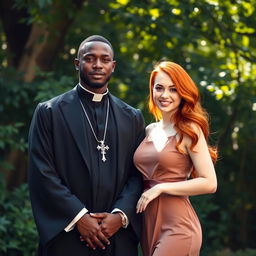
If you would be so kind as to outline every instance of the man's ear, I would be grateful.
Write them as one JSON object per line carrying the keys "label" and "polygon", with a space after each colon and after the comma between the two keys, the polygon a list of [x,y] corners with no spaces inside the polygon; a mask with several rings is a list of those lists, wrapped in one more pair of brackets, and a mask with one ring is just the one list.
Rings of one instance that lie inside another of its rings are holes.
{"label": "man's ear", "polygon": [[113,62],[112,73],[114,72],[116,64],[116,63],[115,59]]}
{"label": "man's ear", "polygon": [[79,68],[79,64],[80,62],[78,58],[75,58],[74,61],[75,68],[78,72]]}

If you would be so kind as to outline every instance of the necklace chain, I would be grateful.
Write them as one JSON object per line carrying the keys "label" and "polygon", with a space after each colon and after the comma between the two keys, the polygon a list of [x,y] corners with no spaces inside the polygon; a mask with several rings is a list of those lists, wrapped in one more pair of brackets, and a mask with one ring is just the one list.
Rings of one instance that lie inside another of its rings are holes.
{"label": "necklace chain", "polygon": [[81,106],[88,122],[95,139],[99,144],[98,146],[97,144],[97,149],[101,151],[100,154],[101,152],[102,157],[102,161],[105,162],[106,160],[105,153],[106,155],[106,150],[109,150],[109,148],[106,144],[105,146],[105,140],[108,123],[109,113],[109,98],[107,101],[107,108],[105,124],[103,138],[102,140],[99,140],[93,128],[92,124],[86,111],[82,103],[81,99],[79,99]]}

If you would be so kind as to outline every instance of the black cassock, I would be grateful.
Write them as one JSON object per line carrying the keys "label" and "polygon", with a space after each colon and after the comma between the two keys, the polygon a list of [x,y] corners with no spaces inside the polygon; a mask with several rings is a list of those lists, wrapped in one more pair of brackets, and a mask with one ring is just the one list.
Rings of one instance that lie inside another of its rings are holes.
{"label": "black cassock", "polygon": [[[35,111],[32,121],[29,134],[29,184],[32,207],[40,238],[39,255],[59,256],[74,255],[79,256],[96,255],[127,256],[137,256],[137,245],[140,234],[140,218],[135,211],[135,207],[142,190],[141,176],[133,164],[133,155],[135,150],[144,136],[144,121],[140,111],[133,108],[112,95],[108,93],[101,102],[93,102],[91,94],[87,93],[78,86],[72,90],[51,100],[39,104]],[[84,207],[90,212],[111,212],[114,208],[118,208],[125,212],[130,223],[126,229],[121,228],[111,239],[111,244],[105,251],[100,249],[94,251],[86,247],[84,243],[80,242],[79,234],[75,227],[70,233],[63,230]],[[101,153],[97,148],[98,144],[93,135],[90,127],[82,110],[79,99],[80,99],[87,112],[97,137],[100,141],[103,137],[106,118],[107,103],[109,99],[110,107],[109,118],[106,135],[105,144],[110,147],[106,152],[107,161],[103,162]]]}

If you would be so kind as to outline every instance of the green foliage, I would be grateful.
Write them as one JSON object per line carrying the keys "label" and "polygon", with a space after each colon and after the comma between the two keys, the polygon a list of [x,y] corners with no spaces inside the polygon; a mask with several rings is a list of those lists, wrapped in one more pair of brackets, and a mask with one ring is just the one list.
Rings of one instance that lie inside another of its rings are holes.
{"label": "green foliage", "polygon": [[228,217],[225,211],[221,210],[219,205],[215,200],[216,195],[203,195],[201,196],[196,196],[190,198],[192,204],[195,209],[200,220],[202,226],[203,238],[203,242],[201,254],[204,255],[209,255],[210,252],[221,249],[223,246],[223,237],[225,237],[228,231],[227,225],[222,225],[227,222]]}
{"label": "green foliage", "polygon": [[[0,114],[1,118],[0,125],[0,166],[6,170],[13,169],[13,165],[5,160],[9,152],[16,150],[25,151],[27,147],[27,139],[29,126],[35,106],[39,102],[47,100],[70,89],[74,86],[72,77],[65,76],[61,76],[61,78],[54,78],[53,72],[47,72],[37,71],[37,79],[32,83],[27,83],[21,80],[21,74],[12,68],[3,68],[0,72],[0,88],[2,93],[0,95]],[[8,78],[12,77],[12,79]]]}
{"label": "green foliage", "polygon": [[57,95],[64,93],[64,92],[70,90],[73,86],[74,88],[74,78],[63,75],[59,78],[55,78],[55,76],[53,72],[39,72],[39,75],[44,78],[39,80],[39,84],[37,88],[38,91],[36,96],[35,99],[36,102],[40,102],[48,100],[51,98],[55,97]]}
{"label": "green foliage", "polygon": [[232,250],[227,249],[226,250],[220,251],[214,253],[210,253],[209,256],[255,256],[256,254],[256,250],[254,249],[249,249],[239,250],[235,252],[230,251]]}
{"label": "green foliage", "polygon": [[31,98],[33,98],[35,94],[32,87],[26,83],[22,82],[20,75],[14,68],[2,68],[0,71],[0,117],[1,115],[0,124],[0,169],[9,170],[14,170],[14,166],[12,162],[8,162],[7,157],[10,152],[17,151],[25,151],[27,147],[27,134],[29,121],[31,118],[31,114],[33,110],[33,104],[31,104]]}
{"label": "green foliage", "polygon": [[0,126],[0,149],[3,149],[8,147],[9,146],[13,149],[18,149],[24,151],[26,146],[24,139],[25,138],[20,138],[18,141],[15,137],[17,136],[20,126],[21,127],[24,125],[21,123],[16,123],[12,125]]}
{"label": "green foliage", "polygon": [[23,184],[18,188],[11,192],[6,190],[4,184],[3,177],[0,177],[0,213],[1,211],[0,220],[0,255],[5,255],[16,256],[20,255],[27,256],[35,255],[34,254],[36,250],[38,237],[32,214],[31,207],[28,194],[28,190],[27,185]]}
{"label": "green foliage", "polygon": [[[210,114],[212,133],[211,143],[219,145],[220,158],[216,166],[218,178],[218,191],[215,195],[190,198],[197,211],[203,227],[204,237],[202,254],[208,256],[214,250],[229,248],[236,250],[244,248],[255,248],[256,221],[255,217],[256,207],[255,172],[256,160],[255,156],[256,138],[256,43],[255,39],[256,9],[256,1],[178,0],[150,0],[146,1],[128,0],[63,1],[41,0],[36,1],[26,0],[15,0],[14,8],[24,9],[28,12],[21,21],[29,25],[38,24],[43,27],[51,28],[53,23],[64,18],[55,11],[60,8],[65,15],[74,18],[72,25],[63,36],[53,70],[46,72],[39,71],[35,79],[29,83],[24,82],[17,70],[8,65],[7,50],[11,48],[7,43],[7,38],[1,29],[0,36],[3,51],[0,52],[0,117],[0,166],[10,170],[12,164],[6,158],[13,150],[24,150],[29,124],[36,104],[72,88],[77,80],[74,71],[73,60],[80,42],[90,34],[101,34],[109,38],[114,47],[117,66],[110,84],[110,91],[137,108],[142,108],[147,124],[154,120],[147,110],[148,81],[150,72],[155,62],[164,59],[172,60],[182,65],[192,77],[201,91],[203,105]],[[240,250],[235,253],[225,251],[223,255],[254,255],[252,251],[248,250],[244,252]],[[75,5],[83,1],[80,11],[76,11]],[[6,226],[7,219],[2,219],[2,227]]]}

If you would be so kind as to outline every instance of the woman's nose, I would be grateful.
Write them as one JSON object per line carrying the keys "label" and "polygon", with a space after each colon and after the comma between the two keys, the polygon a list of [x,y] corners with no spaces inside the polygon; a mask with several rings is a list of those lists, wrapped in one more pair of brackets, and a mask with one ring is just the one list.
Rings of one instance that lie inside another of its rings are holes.
{"label": "woman's nose", "polygon": [[162,94],[161,93],[161,97],[166,98],[170,97],[169,96],[169,94],[168,90],[164,90]]}

